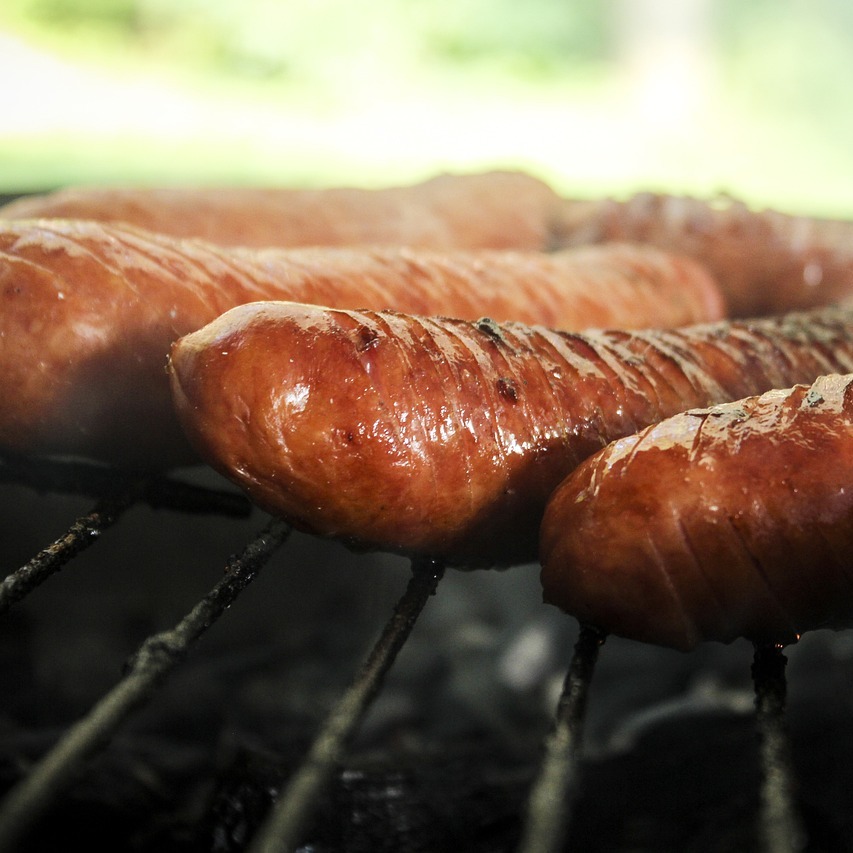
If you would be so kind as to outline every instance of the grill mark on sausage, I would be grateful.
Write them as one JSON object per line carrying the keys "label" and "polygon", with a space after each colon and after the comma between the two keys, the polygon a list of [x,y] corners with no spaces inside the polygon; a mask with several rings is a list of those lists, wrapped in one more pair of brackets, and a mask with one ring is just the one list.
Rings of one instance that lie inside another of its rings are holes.
{"label": "grill mark on sausage", "polygon": [[805,360],[812,360],[818,355],[819,342],[809,342],[810,350],[803,354],[802,342],[786,340],[778,336],[772,341],[761,327],[755,326],[743,331],[742,337],[739,329],[734,336],[736,340],[744,339],[744,344],[741,348],[744,370],[762,370],[767,377],[770,385],[778,387],[787,384],[781,363],[791,366],[797,363],[792,356],[790,350],[796,347],[796,351],[799,355],[799,365]]}
{"label": "grill mark on sausage", "polygon": [[[742,381],[742,372],[746,357],[743,349],[750,347],[749,342],[739,347],[731,336],[725,341],[714,335],[702,335],[697,347],[677,347],[675,357],[691,364],[691,369],[687,378],[694,382],[694,400],[711,400],[720,402],[731,399],[735,387],[739,388]],[[741,370],[737,371],[735,378],[736,385],[733,387],[726,372],[720,364],[721,359],[733,364],[741,364]]]}
{"label": "grill mark on sausage", "polygon": [[[423,339],[420,333],[424,333],[424,323],[419,320],[410,325],[397,315],[392,313],[383,316],[358,312],[352,313],[360,318],[378,319],[379,337],[384,331],[386,340],[395,339],[403,341],[405,345],[395,349],[405,364],[409,376],[413,376],[416,370],[412,355],[423,346]],[[361,356],[374,387],[380,389],[382,401],[388,411],[394,412],[394,418],[398,428],[398,437],[402,436],[413,419],[408,417],[413,407],[409,405],[410,388],[402,389],[396,386],[387,387],[381,366],[378,362],[375,369],[370,369],[369,365],[372,361],[372,350],[383,344],[361,350]],[[416,421],[421,433],[423,449],[428,447],[430,442],[425,422],[420,416]],[[429,364],[435,360],[430,353]]]}
{"label": "grill mark on sausage", "polygon": [[[499,452],[494,460],[497,463],[506,459],[510,451],[509,442],[502,427],[500,413],[504,405],[495,385],[487,377],[494,372],[491,356],[487,355],[483,343],[470,335],[470,327],[458,326],[452,323],[442,324],[444,332],[457,341],[459,345],[471,358],[475,370],[471,373],[476,379],[478,386],[484,391],[486,398],[483,402],[483,410],[493,414],[489,419],[491,438]],[[494,344],[497,336],[503,346],[505,342],[498,326],[490,320],[488,332],[481,329],[479,321],[475,326],[480,333],[487,335],[487,339]]]}
{"label": "grill mark on sausage", "polygon": [[688,461],[692,463],[696,461],[700,455],[703,442],[703,431],[711,414],[709,411],[700,412],[693,410],[686,413],[686,415],[700,418],[700,422],[697,427],[690,447],[688,451]]}
{"label": "grill mark on sausage", "polygon": [[[39,223],[36,234],[26,239],[18,237],[13,247],[14,253],[5,250],[2,254],[10,254],[14,260],[24,262],[48,276],[56,277],[56,270],[53,264],[37,261],[18,249],[22,246],[27,247],[35,242],[34,238],[47,236],[49,252],[61,251],[72,257],[85,257],[91,262],[107,270],[112,276],[114,282],[119,282],[141,301],[145,301],[145,297],[133,282],[123,282],[122,268],[113,258],[113,254],[96,253],[83,237],[67,229],[60,231],[51,227],[45,223]],[[119,242],[110,234],[107,238],[109,245]],[[41,253],[47,255],[40,245]]]}
{"label": "grill mark on sausage", "polygon": [[[772,341],[760,327],[749,329],[749,334],[743,337],[756,349],[756,362],[765,365],[765,369],[774,368],[781,360],[789,370],[795,366],[789,347],[782,341]],[[770,379],[774,385],[784,384],[782,377],[778,375]],[[772,359],[760,354],[762,348],[765,353],[771,354]]]}
{"label": "grill mark on sausage", "polygon": [[622,338],[621,333],[617,331],[605,331],[591,330],[581,335],[574,336],[572,340],[576,347],[580,349],[587,348],[590,354],[588,358],[599,366],[606,382],[612,386],[621,385],[631,391],[637,391],[633,375],[625,368],[635,365],[629,355],[627,359],[620,357]]}
{"label": "grill mark on sausage", "polygon": [[[618,453],[623,470],[629,466],[632,460],[644,447],[645,443],[649,443],[653,441],[653,436],[651,432],[641,434],[635,433],[626,437],[624,441],[631,443],[631,448],[626,455],[622,452]],[[608,470],[612,466],[613,462],[612,456],[617,452],[615,444],[610,445],[612,451],[607,461],[607,466]],[[620,452],[624,449],[620,447]]]}
{"label": "grill mark on sausage", "polygon": [[588,389],[586,404],[591,408],[587,421],[586,431],[601,447],[608,441],[614,429],[621,434],[636,431],[639,414],[644,423],[649,411],[659,409],[661,405],[661,398],[654,383],[650,378],[648,365],[644,364],[625,343],[626,334],[619,331],[600,331],[593,330],[582,335],[566,336],[567,341],[581,357],[586,357],[597,369],[600,379]]}
{"label": "grill mark on sausage", "polygon": [[[495,386],[499,397],[505,402],[496,408],[496,412],[503,410],[508,403],[521,409],[523,420],[534,425],[539,423],[538,411],[542,409],[544,402],[539,395],[552,393],[548,374],[538,359],[529,357],[530,347],[529,341],[516,337],[512,324],[507,324],[503,327],[491,328],[485,333],[491,337],[498,331],[502,346],[491,348],[493,366],[498,375]],[[525,375],[529,369],[536,372],[544,381],[544,385]],[[535,445],[540,437],[537,433],[530,437]],[[533,394],[529,393],[529,384],[535,388],[536,401]],[[496,361],[501,362],[501,369],[497,370]],[[514,436],[513,445],[518,441]],[[478,323],[478,329],[483,330]]]}
{"label": "grill mark on sausage", "polygon": [[694,621],[690,616],[679,591],[673,580],[669,566],[660,551],[653,537],[647,535],[646,540],[647,546],[653,557],[653,563],[658,569],[664,580],[664,584],[671,598],[674,602],[684,634],[689,643],[694,643],[700,634]]}
{"label": "grill mark on sausage", "polygon": [[[535,404],[538,413],[559,411],[565,407],[566,388],[571,387],[575,400],[574,421],[559,433],[539,431],[538,437],[548,443],[558,437],[565,446],[570,445],[570,436],[598,432],[605,421],[599,394],[586,391],[590,380],[598,387],[607,380],[605,373],[601,371],[595,358],[596,351],[584,338],[566,333],[559,333],[538,326],[527,330],[510,323],[505,332],[509,339],[516,341],[519,349],[530,354],[525,360],[523,369],[525,373],[534,372],[544,381],[541,385],[531,377],[530,384],[535,390]],[[589,358],[584,358],[579,354],[582,348],[591,354]],[[533,407],[534,402],[531,398],[528,402]],[[538,416],[532,423],[539,423]]]}
{"label": "grill mark on sausage", "polygon": [[676,528],[679,532],[685,547],[685,552],[689,555],[698,576],[702,578],[718,614],[722,616],[725,612],[725,605],[713,582],[712,576],[708,572],[700,555],[696,549],[682,519],[677,516],[677,509],[673,508],[676,518]]}
{"label": "grill mark on sausage", "polygon": [[[406,348],[405,357],[413,374],[431,369],[426,357],[420,362],[415,352],[426,341],[417,339],[425,327],[452,363],[453,374],[459,379],[448,387],[462,427],[467,428],[466,405],[479,406],[483,414],[479,433],[467,447],[443,447],[441,441],[430,445],[423,463],[432,467],[422,476],[412,470],[412,491],[425,490],[424,501],[441,501],[430,492],[437,489],[435,475],[440,465],[465,466],[469,481],[491,479],[478,493],[473,521],[460,513],[447,540],[452,562],[493,560],[505,525],[511,505],[496,491],[504,475],[521,488],[530,488],[527,499],[534,525],[540,501],[545,499],[535,490],[550,488],[545,467],[535,468],[537,441],[548,434],[553,470],[561,476],[599,446],[624,434],[627,418],[621,408],[630,408],[638,381],[633,375],[641,366],[635,363],[620,376],[612,352],[606,360],[599,358],[598,340],[609,340],[606,333],[591,336],[548,334],[515,324],[502,325],[500,345],[471,323],[435,318],[427,320],[382,313],[387,331],[378,347],[361,354],[371,359],[386,346]],[[275,359],[280,348],[293,338],[292,306],[281,306],[282,338],[269,350],[269,336],[256,340],[258,349],[247,343],[242,356]],[[675,406],[694,401],[674,399],[670,393],[667,400],[649,402],[644,395],[636,395],[638,408],[632,417],[649,423],[673,413]],[[402,405],[444,403],[431,380],[424,384],[413,381],[410,388],[396,388]],[[530,390],[513,402],[500,393],[497,379],[509,375]],[[719,332],[702,326],[679,337],[688,342],[694,333],[700,343],[694,365],[697,371],[706,357],[712,365],[714,356],[703,356],[701,343]],[[349,312],[351,329],[365,324],[376,312]],[[297,315],[323,317],[336,312],[299,305]],[[523,451],[510,467],[506,457],[516,436]],[[755,375],[745,375],[742,379],[760,389],[767,377],[761,370]],[[229,332],[245,340],[242,326],[228,327],[228,319],[221,319],[213,329],[231,328]],[[690,387],[684,392],[688,398],[701,392],[711,397],[716,390]],[[841,351],[851,350],[849,329],[846,338],[838,336]],[[820,314],[811,316],[817,337],[822,335]],[[466,523],[479,533],[464,545]],[[212,394],[221,395],[215,377],[208,380]],[[315,326],[300,319],[299,336]],[[574,371],[574,363],[585,363],[590,367],[580,375]],[[367,532],[363,538],[372,547],[382,547],[382,539],[372,543]],[[552,381],[554,368],[564,371],[559,381]],[[649,333],[638,336],[640,348],[646,345]],[[767,320],[761,327],[770,330],[779,322]],[[252,317],[251,311],[240,311],[238,317]],[[380,459],[374,476],[382,477]],[[405,492],[406,486],[394,484],[398,492]],[[706,418],[700,426],[705,429],[710,421]],[[627,332],[616,335],[623,342]],[[265,464],[277,464],[277,460],[266,460]],[[549,404],[548,395],[553,394],[553,405]],[[401,378],[395,371],[394,382]],[[334,370],[327,377],[334,380]]]}
{"label": "grill mark on sausage", "polygon": [[[445,329],[431,321],[427,320],[421,322],[421,328],[432,346],[429,363],[440,383],[443,376],[450,376],[452,381],[451,388],[459,384],[459,378],[454,369],[455,362],[451,359],[447,359],[437,339],[439,337],[453,337],[446,333]],[[442,405],[446,406],[454,423],[454,429],[461,431],[467,429],[455,395],[451,393],[444,396]],[[467,454],[463,454],[463,462],[465,466],[466,475],[465,480],[467,485],[466,496],[469,510],[473,507],[474,501],[472,490],[473,478],[473,459]],[[437,472],[435,466],[430,465],[431,481],[435,490],[439,488]]]}
{"label": "grill mark on sausage", "polygon": [[[200,301],[212,309],[216,304],[206,286],[200,286],[196,277],[184,275],[186,268],[191,268],[208,286],[211,279],[210,271],[192,251],[178,252],[164,240],[161,245],[150,239],[142,232],[123,231],[119,229],[108,229],[103,236],[114,251],[108,255],[89,253],[96,263],[105,265],[142,299],[150,301],[154,295],[140,292],[126,274],[128,267],[135,268],[146,266],[156,269],[163,280],[170,280],[184,289],[191,290]],[[211,249],[211,254],[216,255],[215,251]],[[80,237],[77,242],[86,238]]]}
{"label": "grill mark on sausage", "polygon": [[[403,427],[398,414],[398,402],[399,396],[394,389],[386,389],[381,371],[374,370],[371,356],[368,350],[361,349],[353,342],[352,348],[355,355],[355,361],[361,369],[363,375],[384,410],[393,414],[386,422],[393,428],[397,442],[403,447],[406,443]],[[394,315],[375,315],[371,317],[348,311],[339,311],[335,316],[338,330],[348,337],[353,330],[358,333],[359,328],[370,328],[374,324],[377,329],[377,336],[382,334],[393,335],[399,333],[394,327]],[[353,325],[348,329],[340,323],[340,318],[345,318]]]}
{"label": "grill mark on sausage", "polygon": [[792,633],[797,633],[792,627],[795,623],[791,616],[790,611],[784,606],[765,569],[761,562],[752,551],[734,520],[730,517],[725,517],[726,529],[731,531],[731,541],[737,544],[747,563],[762,583],[778,613],[789,627]]}
{"label": "grill mark on sausage", "polygon": [[[669,555],[673,582],[696,594],[686,599],[703,639],[730,641],[741,635],[756,642],[787,642],[806,629],[849,627],[853,618],[853,541],[850,536],[851,502],[847,482],[851,455],[853,377],[833,375],[819,377],[810,387],[799,385],[708,409],[688,411],[610,447],[556,489],[553,509],[543,526],[545,599],[589,620],[598,613],[602,629],[684,649],[679,623],[665,614],[657,626],[655,611],[642,616],[642,591],[648,587],[655,598],[658,568],[647,547],[652,538],[660,554]],[[621,584],[638,608],[630,613],[608,610],[602,591]],[[694,586],[694,565],[724,594],[725,610],[703,588]],[[639,534],[619,527],[620,511],[646,519],[648,527]],[[607,579],[607,587],[596,587],[598,569]],[[673,506],[683,514],[672,519]]]}
{"label": "grill mark on sausage", "polygon": [[[643,341],[642,350],[637,354],[638,362],[628,361],[637,365],[637,372],[649,380],[656,389],[656,404],[659,409],[664,408],[664,398],[657,389],[658,383],[667,387],[673,396],[682,400],[689,399],[676,385],[673,380],[677,378],[687,384],[695,400],[701,387],[703,399],[707,394],[707,387],[712,384],[711,377],[696,365],[692,350],[678,345],[678,337],[661,334],[653,336],[640,332],[636,337],[637,342]],[[650,354],[671,368],[667,369],[654,363],[649,359]]]}

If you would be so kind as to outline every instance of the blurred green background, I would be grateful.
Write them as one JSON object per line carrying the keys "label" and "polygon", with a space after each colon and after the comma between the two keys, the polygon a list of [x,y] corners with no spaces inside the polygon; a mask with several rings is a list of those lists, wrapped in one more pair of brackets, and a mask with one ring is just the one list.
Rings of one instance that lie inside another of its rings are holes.
{"label": "blurred green background", "polygon": [[4,0],[0,12],[0,69],[5,86],[0,113],[0,192],[18,192],[83,182],[329,185],[343,183],[370,186],[415,181],[441,170],[525,168],[572,195],[624,194],[640,189],[733,194],[752,203],[803,212],[853,217],[853,4],[847,0],[453,0],[299,0]]}

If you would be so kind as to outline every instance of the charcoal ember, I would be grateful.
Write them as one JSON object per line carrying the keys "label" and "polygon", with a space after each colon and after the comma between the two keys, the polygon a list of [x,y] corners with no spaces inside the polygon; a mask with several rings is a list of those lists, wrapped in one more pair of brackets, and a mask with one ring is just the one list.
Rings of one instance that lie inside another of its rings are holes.
{"label": "charcoal ember", "polygon": [[[372,753],[354,757],[336,774],[329,789],[318,799],[316,813],[301,849],[318,853],[436,853],[464,850],[468,853],[501,853],[513,850],[519,839],[526,795],[536,770],[533,763],[521,763],[495,750],[494,743],[443,745],[402,754]],[[236,853],[245,849],[295,766],[267,753],[245,750],[221,776],[221,782],[211,807],[210,848],[215,853]]]}
{"label": "charcoal ember", "polygon": [[[40,853],[47,850],[156,850],[162,853],[202,853],[198,826],[203,813],[196,804],[205,803],[204,787],[210,771],[204,751],[177,742],[125,736],[115,739],[107,753],[100,755],[54,804],[16,849],[16,853]],[[12,744],[12,736],[7,734],[3,741],[3,759],[0,763],[0,796],[15,784],[60,733],[52,729],[36,738],[33,733],[22,733],[17,747]]]}
{"label": "charcoal ember", "polygon": [[217,782],[206,821],[210,853],[236,853],[245,849],[249,841],[268,812],[282,786],[283,781],[295,767],[296,755],[293,762],[285,761],[279,756],[257,747],[235,746],[229,761],[217,772]]}
{"label": "charcoal ember", "polygon": [[589,851],[679,853],[687,849],[696,853],[722,853],[761,849],[756,837],[760,775],[752,716],[733,712],[713,712],[705,714],[694,713],[662,719],[639,735],[628,750],[584,763],[583,780],[570,825],[566,849]]}
{"label": "charcoal ember", "polygon": [[340,775],[318,822],[317,842],[330,848],[358,853],[404,851],[411,853],[466,850],[475,853],[488,853],[513,850],[518,840],[526,795],[536,768],[496,758],[493,750],[448,749],[446,744],[443,751],[398,760],[390,770],[383,760],[350,766]]}

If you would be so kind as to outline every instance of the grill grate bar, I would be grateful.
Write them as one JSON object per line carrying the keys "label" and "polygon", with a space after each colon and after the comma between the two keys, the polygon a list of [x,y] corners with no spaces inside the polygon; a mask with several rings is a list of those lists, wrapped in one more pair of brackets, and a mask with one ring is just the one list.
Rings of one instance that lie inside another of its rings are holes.
{"label": "grill grate bar", "polygon": [[284,853],[295,849],[317,803],[370,703],[380,690],[384,677],[407,639],[427,601],[434,594],[445,567],[433,561],[413,562],[413,573],[389,620],[354,680],[325,720],[305,759],[278,798],[269,816],[258,832],[249,849],[253,853]]}
{"label": "grill grate bar", "polygon": [[48,809],[65,786],[72,781],[83,762],[106,745],[125,719],[149,700],[171,670],[183,659],[190,647],[228,608],[290,533],[290,528],[282,522],[272,521],[246,547],[242,554],[229,560],[224,577],[174,628],[148,637],[127,664],[123,679],[95,705],[88,715],[69,728],[54,748],[36,764],[29,775],[11,791],[0,809],[0,851],[14,851],[17,843]]}
{"label": "grill grate bar", "polygon": [[41,492],[70,493],[99,498],[114,497],[126,491],[136,490],[140,500],[155,509],[165,508],[188,513],[209,513],[247,519],[253,507],[246,497],[235,491],[214,489],[180,481],[169,477],[124,471],[100,464],[79,460],[62,460],[18,457],[0,454],[0,482],[27,486]]}
{"label": "grill grate bar", "polygon": [[215,514],[244,519],[252,513],[252,506],[246,497],[236,492],[213,489],[159,476],[134,475],[101,465],[80,461],[70,461],[19,459],[13,456],[0,456],[0,482],[21,484],[42,491],[78,494],[97,497],[98,501],[89,513],[76,519],[62,536],[0,582],[0,614],[5,612],[69,562],[75,556],[96,542],[104,531],[115,524],[126,510],[139,500],[154,509],[167,509],[195,514]]}
{"label": "grill grate bar", "polygon": [[528,800],[528,813],[519,850],[525,853],[554,853],[561,850],[572,800],[578,785],[580,748],[589,688],[601,646],[606,636],[594,628],[582,627],[558,703],[554,727],[545,744],[545,756]]}
{"label": "grill grate bar", "polygon": [[7,576],[0,584],[0,614],[4,613],[15,603],[23,598],[58,571],[74,557],[97,541],[103,532],[117,522],[125,510],[136,501],[138,488],[131,488],[116,496],[102,499],[95,506],[90,513],[75,520],[66,533],[49,546],[37,554],[27,563]]}
{"label": "grill grate bar", "polygon": [[805,848],[805,834],[794,801],[794,773],[785,718],[786,690],[785,670],[787,661],[781,647],[756,645],[752,669],[755,690],[756,724],[758,734],[762,777],[759,831],[763,849],[771,853],[795,853]]}

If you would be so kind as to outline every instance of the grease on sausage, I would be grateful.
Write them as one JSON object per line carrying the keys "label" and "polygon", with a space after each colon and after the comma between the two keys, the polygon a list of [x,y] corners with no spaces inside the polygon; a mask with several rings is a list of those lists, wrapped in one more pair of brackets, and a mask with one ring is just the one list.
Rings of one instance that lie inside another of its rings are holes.
{"label": "grease on sausage", "polygon": [[539,527],[548,495],[573,468],[608,443],[686,408],[717,403],[853,367],[853,313],[835,310],[743,323],[717,323],[670,331],[562,333],[515,323],[467,322],[382,312],[337,311],[287,303],[265,303],[236,308],[173,346],[170,364],[174,401],[188,435],[204,459],[243,488],[256,503],[305,529],[367,547],[438,557],[457,565],[505,565],[535,560]]}
{"label": "grease on sausage", "polygon": [[695,264],[645,247],[613,246],[550,254],[496,250],[443,252],[397,248],[228,249],[199,241],[179,240],[141,230],[82,221],[40,220],[0,223],[0,370],[6,391],[0,413],[0,447],[19,452],[81,454],[128,465],[158,467],[196,460],[173,415],[164,366],[172,340],[200,327],[233,306],[262,299],[288,299],[340,307],[374,307],[475,318],[485,313],[572,328],[590,325],[675,325],[719,317],[723,303],[709,275]]}
{"label": "grease on sausage", "polygon": [[542,580],[545,600],[597,627],[631,638],[687,650],[704,640],[731,641],[741,636],[760,643],[790,643],[805,631],[821,627],[846,628],[853,621],[853,375],[829,375],[814,382],[715,407],[686,412],[614,443],[587,461],[560,485],[548,504],[541,531]]}

